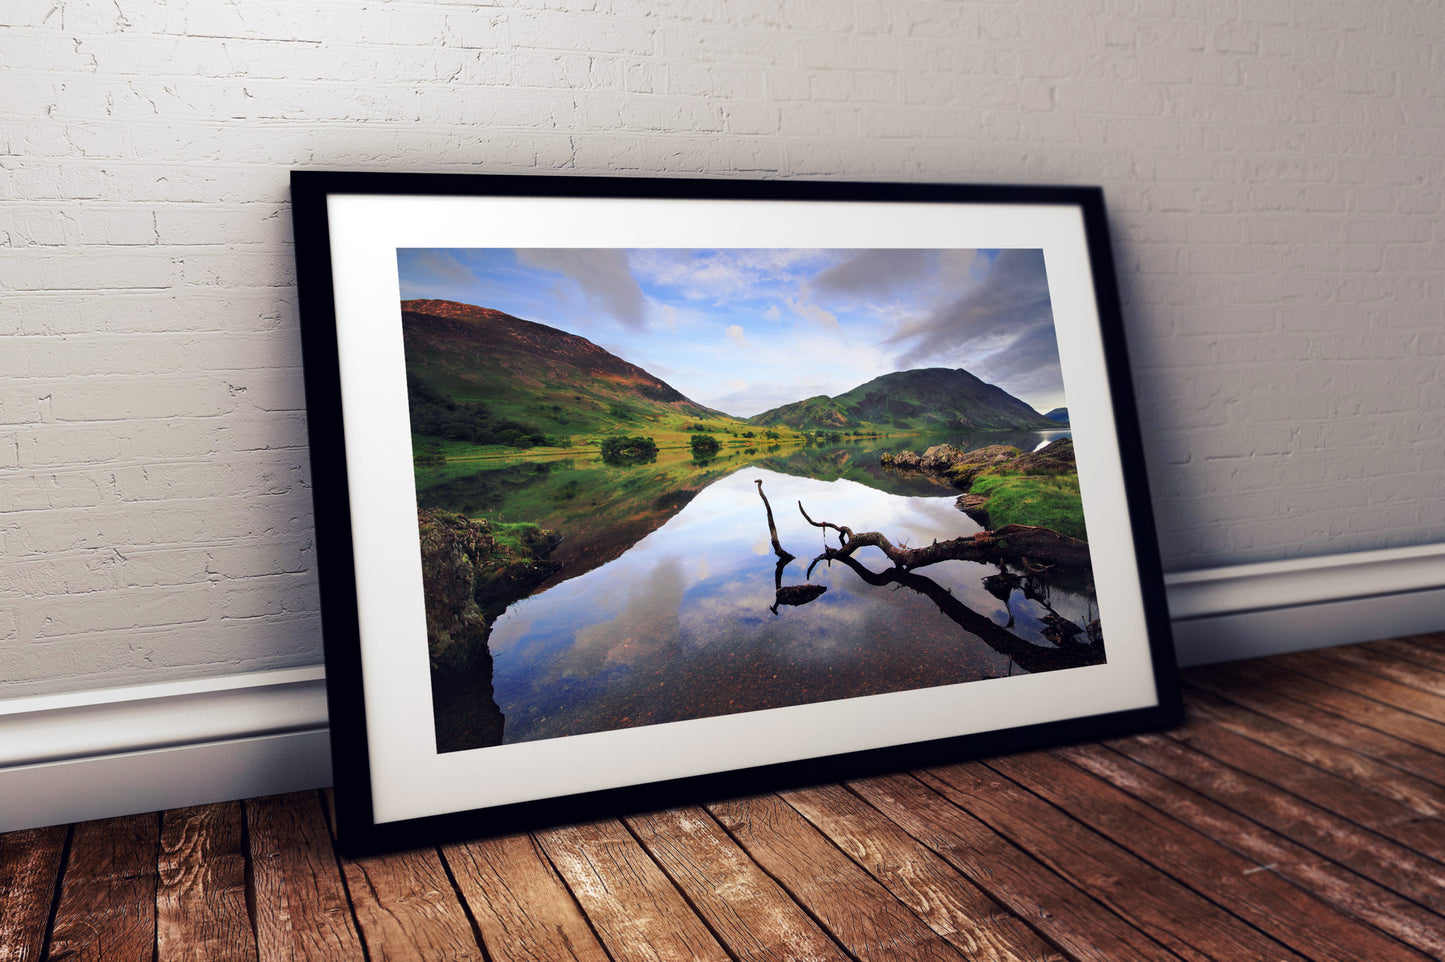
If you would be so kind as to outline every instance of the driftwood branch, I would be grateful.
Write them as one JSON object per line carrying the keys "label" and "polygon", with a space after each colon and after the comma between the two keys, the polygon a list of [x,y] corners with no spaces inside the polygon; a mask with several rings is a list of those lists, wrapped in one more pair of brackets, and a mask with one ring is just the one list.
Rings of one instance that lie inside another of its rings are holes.
{"label": "driftwood branch", "polygon": [[787,566],[796,557],[781,546],[770,504],[763,491],[762,480],[757,478],[758,492],[765,506],[769,531],[773,549],[778,559],[775,569],[775,601],[769,610],[776,616],[781,605],[799,606],[809,603],[827,591],[826,586],[809,584],[797,585],[782,585],[782,575]]}
{"label": "driftwood branch", "polygon": [[[868,584],[906,587],[929,598],[947,617],[1031,673],[1098,663],[1103,659],[1102,647],[1091,640],[1080,645],[1073,639],[1086,631],[1062,618],[1043,600],[1047,611],[1045,636],[1059,647],[1047,650],[1024,640],[1012,632],[1012,612],[1009,626],[1000,626],[955,598],[947,588],[908,569],[951,559],[994,562],[1026,548],[1036,553],[1044,551],[1075,564],[1075,558],[1058,549],[1059,543],[1076,554],[1082,550],[1083,565],[1088,565],[1087,545],[1045,529],[1014,525],[999,530],[916,548],[895,545],[879,532],[855,532],[849,526],[811,519],[800,501],[798,510],[811,526],[837,531],[841,547],[828,547],[809,564],[805,577],[810,578],[819,561],[838,561]],[[781,573],[791,556],[781,550],[769,506],[769,528],[779,560],[776,578],[778,604],[800,604],[813,599],[815,593],[799,600],[785,600],[786,592],[807,591],[822,593],[821,586],[780,586]],[[853,555],[858,549],[870,546],[879,548],[895,565],[878,574],[861,565]],[[1012,591],[1024,586],[1024,581],[1001,570],[1000,582],[995,586],[1005,604]],[[1041,567],[1024,561],[1028,571]],[[759,493],[768,504],[758,480]],[[1028,597],[1039,596],[1025,588]]]}
{"label": "driftwood branch", "polygon": [[884,535],[875,531],[856,532],[846,526],[826,521],[814,521],[799,502],[799,510],[810,525],[840,532],[840,548],[827,548],[824,558],[847,558],[863,547],[877,547],[897,567],[908,570],[950,560],[985,562],[1009,561],[1018,564],[1033,574],[1042,574],[1053,568],[1068,569],[1088,568],[1090,562],[1088,544],[1042,527],[1013,525],[915,548],[895,545]]}
{"label": "driftwood branch", "polygon": [[765,506],[768,527],[774,552],[780,560],[779,573],[787,561],[793,560],[796,556],[783,549],[780,543],[771,507],[763,491],[762,480],[757,478],[758,492]]}

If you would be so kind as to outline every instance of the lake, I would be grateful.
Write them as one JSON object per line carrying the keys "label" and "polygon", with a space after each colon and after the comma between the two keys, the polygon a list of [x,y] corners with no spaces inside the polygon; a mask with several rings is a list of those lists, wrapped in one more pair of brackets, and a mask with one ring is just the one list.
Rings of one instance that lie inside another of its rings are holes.
{"label": "lake", "polygon": [[[1087,584],[1048,584],[998,565],[949,560],[905,573],[893,568],[878,548],[862,548],[850,560],[812,562],[825,549],[824,532],[802,518],[799,501],[814,520],[881,532],[894,543],[913,547],[973,534],[982,529],[953,505],[958,492],[926,477],[879,467],[879,451],[918,445],[919,438],[885,442],[758,452],[745,464],[691,465],[691,473],[669,462],[609,470],[613,488],[644,492],[599,503],[576,493],[579,464],[546,472],[527,489],[529,498],[546,500],[545,488],[574,491],[548,514],[563,536],[564,569],[538,592],[511,605],[495,620],[490,637],[492,697],[501,713],[504,744],[1071,667],[1102,660],[1098,646],[1049,640],[1062,619],[1082,629],[1098,616]],[[780,566],[771,541],[758,481],[772,508],[780,546],[797,558]],[[477,480],[452,479],[431,489],[430,499],[479,489]],[[568,556],[569,516],[583,544]],[[1032,437],[1011,441],[1027,451],[1036,445]],[[597,532],[609,530],[629,533],[610,540]],[[828,532],[827,544],[838,547],[837,532]]]}

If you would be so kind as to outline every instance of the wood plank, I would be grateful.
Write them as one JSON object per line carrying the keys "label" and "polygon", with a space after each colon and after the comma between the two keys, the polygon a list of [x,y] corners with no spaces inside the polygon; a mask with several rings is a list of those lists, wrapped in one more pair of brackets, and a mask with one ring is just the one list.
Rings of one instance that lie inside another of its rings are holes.
{"label": "wood plank", "polygon": [[1404,636],[1404,640],[1419,645],[1445,651],[1445,631],[1440,631],[1416,635]]}
{"label": "wood plank", "polygon": [[573,893],[601,941],[616,962],[669,962],[680,959],[720,962],[729,957],[711,932],[665,875],[617,819],[546,830],[534,835]]}
{"label": "wood plank", "polygon": [[1056,749],[1055,753],[1257,863],[1249,872],[1273,872],[1357,918],[1436,958],[1445,958],[1445,931],[1439,916],[1215,802],[1177,782],[1147,768],[1102,745],[1085,745]]}
{"label": "wood plank", "polygon": [[157,853],[160,827],[160,814],[152,813],[75,824],[50,940],[49,957],[56,959],[116,962],[151,962],[156,938]]}
{"label": "wood plank", "polygon": [[1260,869],[1264,866],[1231,850],[1189,826],[1157,810],[1065,760],[1046,753],[1032,752],[988,760],[987,766],[1056,805],[1066,805],[1070,814],[1144,861],[1176,879],[1210,901],[1306,957],[1333,962],[1356,962],[1361,959],[1427,962],[1428,957],[1332,909],[1283,878]]}
{"label": "wood plank", "polygon": [[239,801],[168,810],[162,815],[158,867],[156,960],[193,960],[197,962],[236,962],[258,959],[247,906],[245,855],[243,849],[243,809]]}
{"label": "wood plank", "polygon": [[1186,674],[1185,681],[1190,688],[1206,691],[1230,702],[1311,733],[1335,745],[1363,754],[1445,788],[1445,755],[1421,750],[1419,746],[1369,726],[1294,699],[1221,672],[1206,672],[1194,670]]}
{"label": "wood plank", "polygon": [[1306,800],[1324,809],[1438,860],[1445,860],[1445,820],[1437,815],[1421,813],[1393,799],[1291,757],[1212,723],[1204,722],[1169,731],[1168,737]]}
{"label": "wood plank", "polygon": [[[1445,674],[1415,662],[1403,661],[1386,653],[1354,645],[1318,650],[1321,655],[1413,689],[1424,692],[1440,702],[1445,689]],[[1433,651],[1435,655],[1445,658],[1445,652]]]}
{"label": "wood plank", "polygon": [[1384,654],[1438,672],[1445,673],[1445,647],[1439,648],[1421,643],[1418,639],[1402,638],[1400,639],[1389,639],[1366,643],[1357,647]]}
{"label": "wood plank", "polygon": [[764,795],[709,805],[710,810],[745,850],[824,926],[845,949],[859,960],[945,960],[956,962],[963,956],[918,918],[776,795]]}
{"label": "wood plank", "polygon": [[483,945],[494,962],[553,962],[568,959],[580,962],[608,962],[608,957],[574,899],[533,837],[520,834],[443,846],[443,856],[481,934]]}
{"label": "wood plank", "polygon": [[29,962],[40,959],[69,829],[65,824],[0,834],[0,962]]}
{"label": "wood plank", "polygon": [[1306,764],[1348,780],[1358,787],[1384,795],[1422,814],[1436,816],[1445,811],[1445,795],[1440,786],[1300,729],[1241,707],[1203,691],[1187,690],[1186,705],[1191,716],[1212,723]]}
{"label": "wood plank", "polygon": [[[472,962],[486,958],[457,893],[435,847],[360,858],[337,855],[353,915],[371,962],[384,960],[435,959],[444,962]],[[336,836],[335,794],[328,788],[322,792],[328,825],[334,847]]]}
{"label": "wood plank", "polygon": [[[1409,712],[1437,723],[1445,723],[1445,698],[1371,673],[1337,660],[1319,651],[1306,651],[1271,657],[1270,661],[1288,670],[1295,671],[1334,686],[1354,692],[1399,710]],[[1435,743],[1437,749],[1445,744],[1443,740]]]}
{"label": "wood plank", "polygon": [[1440,864],[1293,795],[1282,792],[1258,778],[1232,768],[1163,735],[1142,735],[1104,743],[1146,767],[1177,781],[1245,817],[1274,830],[1297,843],[1439,913],[1445,910],[1445,897]]}
{"label": "wood plank", "polygon": [[1028,962],[1061,962],[1065,958],[1022,921],[940,857],[841,784],[781,792],[780,796],[939,934],[971,959]]}
{"label": "wood plank", "polygon": [[482,962],[484,957],[465,912],[435,849],[430,848],[359,858],[341,857],[341,865],[355,919],[371,960],[444,960],[448,962]]}
{"label": "wood plank", "polygon": [[921,777],[951,801],[980,818],[1080,888],[1086,890],[1185,959],[1300,958],[1294,953],[1080,822],[981,763],[966,763],[922,770]]}
{"label": "wood plank", "polygon": [[1082,959],[1172,959],[1176,956],[1088,893],[1072,885],[1026,851],[1019,848],[970,813],[952,804],[918,779],[906,774],[849,781],[848,787],[1071,956]]}
{"label": "wood plank", "polygon": [[1225,678],[1241,678],[1277,693],[1396,737],[1418,746],[1438,752],[1445,743],[1445,725],[1401,710],[1360,694],[1281,667],[1266,660],[1231,662],[1220,667]]}
{"label": "wood plank", "polygon": [[247,800],[245,804],[252,865],[257,947],[260,962],[323,962],[343,958],[361,958],[363,954],[318,791],[311,791]]}
{"label": "wood plank", "polygon": [[626,819],[626,824],[708,924],[711,930],[735,958],[745,960],[806,959],[821,962],[847,962],[848,957],[790,896],[751,859],[705,809],[688,806]]}

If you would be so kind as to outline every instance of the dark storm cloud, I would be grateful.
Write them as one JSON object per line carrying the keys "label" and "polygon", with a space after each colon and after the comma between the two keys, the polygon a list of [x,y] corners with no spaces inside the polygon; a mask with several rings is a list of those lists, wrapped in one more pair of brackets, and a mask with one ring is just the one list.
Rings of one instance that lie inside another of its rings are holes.
{"label": "dark storm cloud", "polygon": [[462,285],[476,284],[477,278],[473,271],[458,260],[454,254],[446,250],[420,249],[402,249],[398,251],[400,257],[409,258],[412,272],[440,282]]}
{"label": "dark storm cloud", "polygon": [[924,316],[905,323],[883,343],[903,348],[895,362],[901,370],[922,364],[959,363],[984,380],[994,383],[1036,381],[1052,369],[1051,380],[1058,384],[1058,354],[1049,292],[1041,250],[1004,250],[995,257],[983,277],[964,294]]}
{"label": "dark storm cloud", "polygon": [[1026,398],[1032,395],[1045,395],[1062,390],[1062,376],[1053,324],[1049,323],[1030,326],[1023,335],[977,362],[965,362],[964,366],[984,380],[998,385],[1018,397]]}
{"label": "dark storm cloud", "polygon": [[618,249],[528,249],[516,251],[519,260],[525,264],[564,274],[576,283],[591,305],[608,313],[630,330],[641,331],[647,328],[645,316],[646,307],[643,292],[629,269],[626,252]]}
{"label": "dark storm cloud", "polygon": [[811,281],[812,290],[821,294],[845,295],[865,300],[901,289],[910,287],[928,278],[935,268],[935,252],[926,250],[864,250],[817,274]]}

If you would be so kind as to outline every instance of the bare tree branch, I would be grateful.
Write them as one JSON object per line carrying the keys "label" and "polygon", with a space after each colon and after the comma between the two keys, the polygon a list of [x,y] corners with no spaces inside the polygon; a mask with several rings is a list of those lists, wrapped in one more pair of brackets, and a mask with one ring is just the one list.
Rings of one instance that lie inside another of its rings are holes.
{"label": "bare tree branch", "polygon": [[799,502],[799,510],[811,526],[836,530],[840,536],[840,548],[827,548],[829,558],[849,557],[862,547],[877,547],[898,567],[908,570],[948,560],[978,561],[982,562],[1009,561],[1019,564],[1032,574],[1043,574],[1052,568],[1070,569],[1087,568],[1091,562],[1087,543],[1041,527],[1009,525],[994,531],[981,531],[973,535],[915,548],[897,546],[881,533],[873,531],[856,532],[849,527],[826,521],[814,521]]}

